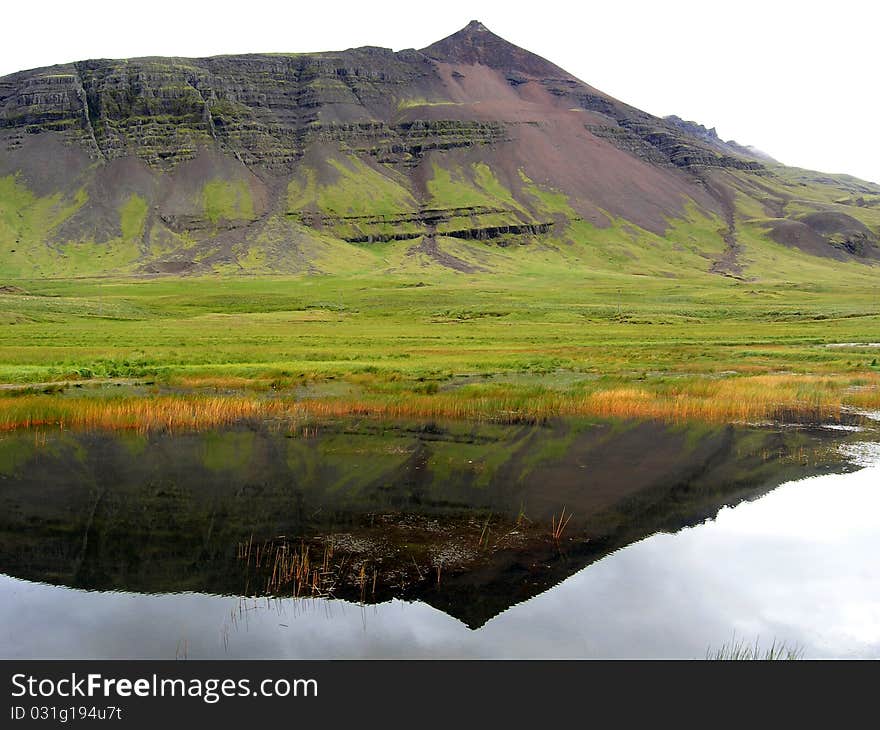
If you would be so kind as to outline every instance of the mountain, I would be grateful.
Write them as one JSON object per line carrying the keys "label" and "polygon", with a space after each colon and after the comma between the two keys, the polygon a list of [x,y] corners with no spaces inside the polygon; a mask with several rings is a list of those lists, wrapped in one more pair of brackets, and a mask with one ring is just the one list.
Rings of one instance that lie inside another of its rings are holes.
{"label": "mountain", "polygon": [[804,255],[867,263],[880,259],[880,186],[858,180],[784,167],[752,148],[720,140],[712,129],[674,117],[658,118],[610,97],[544,59],[508,42],[475,20],[460,31],[419,51],[367,47],[327,53],[82,61],[0,77],[0,275],[4,278],[103,274],[340,272],[357,270],[402,271],[435,267],[473,273],[515,268],[521,247],[579,260],[585,266],[674,275],[681,267],[749,279],[769,270],[794,276]]}

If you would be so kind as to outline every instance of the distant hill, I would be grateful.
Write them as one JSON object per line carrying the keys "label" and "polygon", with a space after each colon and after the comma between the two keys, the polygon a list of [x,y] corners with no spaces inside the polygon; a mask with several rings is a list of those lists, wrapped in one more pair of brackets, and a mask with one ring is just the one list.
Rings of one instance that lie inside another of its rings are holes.
{"label": "distant hill", "polygon": [[356,266],[364,246],[391,245],[396,252],[383,271],[410,265],[487,273],[512,263],[517,245],[542,246],[589,263],[594,259],[689,267],[740,278],[757,277],[770,260],[797,277],[797,255],[780,254],[784,249],[841,261],[873,262],[880,259],[880,186],[851,178],[786,168],[754,148],[720,140],[714,130],[676,117],[658,118],[610,97],[544,59],[509,43],[475,20],[460,31],[419,51],[367,47],[327,53],[83,61],[0,77],[0,278],[105,274],[342,272]]}

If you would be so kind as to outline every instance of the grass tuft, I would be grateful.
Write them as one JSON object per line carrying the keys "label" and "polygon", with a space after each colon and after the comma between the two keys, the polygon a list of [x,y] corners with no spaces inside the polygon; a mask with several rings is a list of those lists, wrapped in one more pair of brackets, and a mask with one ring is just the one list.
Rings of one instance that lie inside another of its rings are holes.
{"label": "grass tuft", "polygon": [[797,645],[789,645],[786,641],[778,642],[775,638],[769,647],[761,648],[758,636],[755,640],[754,644],[748,643],[734,634],[730,642],[726,642],[716,649],[707,648],[706,659],[713,660],[731,660],[735,661],[754,660],[768,661],[781,660],[798,660],[803,658],[804,649]]}

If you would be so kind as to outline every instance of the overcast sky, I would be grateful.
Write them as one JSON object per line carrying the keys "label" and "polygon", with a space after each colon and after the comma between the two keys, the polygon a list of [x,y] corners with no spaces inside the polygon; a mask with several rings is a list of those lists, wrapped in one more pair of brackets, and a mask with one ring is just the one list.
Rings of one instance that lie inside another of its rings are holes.
{"label": "overcast sky", "polygon": [[439,2],[304,2],[267,0],[214,0],[210,2],[91,0],[79,2],[46,0],[3,4],[0,11],[3,42],[0,46],[0,76],[20,70],[87,58],[157,55],[203,56],[227,53],[337,50],[365,44],[394,48],[423,47],[477,19],[508,40],[544,56],[599,89],[656,115],[675,114],[717,128],[721,137],[760,147],[784,163],[831,172],[845,172],[880,183],[880,144],[877,139],[880,109],[878,49],[880,12],[870,0],[837,0],[833,2],[774,0],[711,3],[704,0],[537,2],[524,9],[514,2],[446,0]]}

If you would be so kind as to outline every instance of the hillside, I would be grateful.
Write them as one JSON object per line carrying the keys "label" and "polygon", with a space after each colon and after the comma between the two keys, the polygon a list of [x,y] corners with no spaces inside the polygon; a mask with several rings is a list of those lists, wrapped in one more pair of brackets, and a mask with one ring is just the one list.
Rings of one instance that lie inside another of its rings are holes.
{"label": "hillside", "polygon": [[0,77],[0,276],[3,280],[96,275],[353,273],[524,273],[538,260],[565,267],[675,277],[682,274],[797,281],[820,262],[834,276],[851,275],[880,258],[880,186],[850,178],[787,168],[752,148],[719,139],[712,129],[674,117],[660,119],[612,98],[542,58],[508,43],[475,21],[462,30],[420,51],[368,47],[328,53],[84,61]]}

